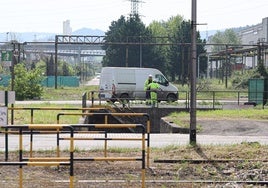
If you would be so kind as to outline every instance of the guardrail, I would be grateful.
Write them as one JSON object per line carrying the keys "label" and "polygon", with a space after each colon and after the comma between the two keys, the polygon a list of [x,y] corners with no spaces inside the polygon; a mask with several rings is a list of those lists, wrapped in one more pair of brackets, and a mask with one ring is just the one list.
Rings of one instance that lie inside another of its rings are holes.
{"label": "guardrail", "polygon": [[[248,91],[226,90],[213,90],[209,91],[197,91],[196,98],[198,103],[200,103],[199,106],[203,104],[202,103],[206,104],[210,104],[211,108],[214,109],[220,104],[226,103],[230,103],[234,104],[241,105],[241,103],[245,103],[248,102]],[[131,106],[131,101],[146,101],[145,94],[143,99],[142,97],[139,98],[119,98],[121,99],[115,98],[108,99],[100,98],[99,95],[104,91],[100,91],[94,90],[96,91],[92,91],[88,92],[87,97],[88,98],[84,97],[83,100],[87,100],[91,101],[91,105],[92,107],[96,104],[100,105],[105,101],[109,101],[113,102],[117,100],[118,101],[124,105],[126,105],[126,101],[127,101],[127,105]],[[190,91],[179,91],[178,93],[179,99],[174,103],[171,104],[175,105],[182,105],[183,108],[190,108]],[[258,93],[262,93],[260,92],[256,92],[256,96]],[[138,103],[133,102],[133,105]],[[145,91],[141,91],[139,92],[143,92]]]}
{"label": "guardrail", "polygon": [[[14,111],[15,110],[29,110],[30,112],[30,123],[33,124],[34,122],[34,111],[40,111],[38,110],[48,111],[52,111],[50,110],[55,111],[64,110],[69,111],[73,110],[74,111],[79,111],[81,110],[82,112],[94,110],[101,110],[106,108],[104,107],[89,107],[79,108],[75,108],[67,107],[69,108],[53,107],[8,107],[8,110]],[[14,115],[12,120],[11,118],[11,124],[14,124]]]}
{"label": "guardrail", "polygon": [[[62,112],[57,114],[57,122],[59,125],[60,121],[60,116],[69,115],[78,115],[91,116],[95,115],[100,116],[104,116],[104,121],[107,126],[108,124],[108,116],[131,116],[142,117],[140,116],[146,117],[147,121],[146,122],[146,126],[147,140],[146,138],[147,144],[147,166],[149,169],[150,163],[150,130],[150,119],[148,114],[144,113],[74,113]],[[105,141],[105,150],[107,150],[107,144]],[[80,127],[82,127],[87,124],[81,124]]]}
{"label": "guardrail", "polygon": [[[61,124],[28,124],[30,125],[20,126],[15,125],[13,126],[0,126],[0,130],[4,130],[4,131],[0,131],[0,133],[10,134],[12,132],[6,132],[5,130],[11,128],[15,129],[19,129],[19,162],[0,162],[0,166],[5,166],[10,165],[15,166],[19,166],[19,187],[22,188],[23,184],[22,166],[28,165],[29,166],[51,166],[70,165],[70,188],[74,188],[74,161],[141,161],[141,187],[144,188],[145,184],[145,148],[145,126],[141,124],[75,124],[71,125]],[[95,138],[92,140],[103,140],[105,141],[110,140],[133,141],[141,141],[141,157],[106,157],[108,156],[100,157],[94,157],[74,158],[74,140],[81,140],[74,138],[74,129],[81,126],[86,127],[91,127],[99,129],[111,129],[130,128],[137,129],[141,130],[141,138],[131,138],[127,137],[123,138],[111,138],[107,137],[103,138]],[[23,158],[23,147],[22,149],[23,141],[23,135],[28,134],[31,130],[35,130],[30,134],[35,134],[39,135],[43,131],[50,134],[61,133],[62,130],[66,134],[66,130],[63,128],[68,128],[70,135],[69,137],[61,138],[59,140],[70,140],[70,157],[37,157]],[[49,129],[52,132],[48,132]]]}
{"label": "guardrail", "polygon": [[144,188],[145,186],[145,163],[146,159],[145,150],[146,149],[145,144],[146,139],[145,136],[146,131],[145,130],[145,126],[141,124],[77,124],[72,126],[74,129],[78,127],[91,127],[99,129],[111,129],[132,128],[137,129],[137,128],[141,129],[142,138],[134,138],[126,137],[114,138],[108,137],[106,133],[104,138],[74,138],[59,138],[59,140],[67,140],[71,139],[76,140],[102,140],[106,142],[107,144],[107,141],[141,141],[142,143],[141,154],[141,158],[137,157],[108,157],[106,153],[104,157],[79,158],[75,158],[74,156],[74,161],[140,161],[142,162],[142,166],[141,177],[142,178],[141,183],[141,187]]}
{"label": "guardrail", "polygon": [[[63,110],[69,111],[73,110],[76,110],[84,112],[88,111],[99,110],[105,109],[105,107],[94,107],[76,108],[68,108],[50,107],[8,107],[8,110],[14,111],[17,110],[29,110],[30,112],[30,123],[33,124],[34,122],[34,111],[38,111],[41,110],[45,111],[50,110],[48,111],[54,110],[52,111]],[[33,151],[32,150],[32,134],[30,134],[30,151]],[[8,148],[8,135],[6,135],[5,145],[7,145],[4,147]],[[11,125],[15,124],[14,123],[14,118],[15,116],[13,114],[11,121]],[[8,153],[6,153],[6,161],[8,158]],[[31,153],[33,152],[29,152]]]}
{"label": "guardrail", "polygon": [[[13,162],[4,161],[6,162],[0,162],[0,166],[19,166],[19,187],[22,188],[23,186],[23,175],[22,166],[54,166],[67,165],[69,166],[69,170],[70,182],[69,187],[72,188],[74,187],[74,177],[73,161],[74,163],[73,156],[74,149],[73,136],[73,127],[72,127],[68,125],[61,125],[57,124],[53,125],[51,124],[47,125],[43,124],[31,124],[27,125],[22,125],[4,126],[0,126],[1,129],[5,130],[5,131],[0,131],[1,133],[5,133],[6,134],[6,130],[10,129],[15,129],[19,130],[19,161]],[[63,128],[68,129],[70,134],[70,142],[69,157],[62,157],[64,158],[57,157],[51,158],[53,157],[45,158],[36,157],[34,158],[23,158],[23,134],[32,130],[40,132],[44,131],[53,130],[55,131],[63,129]],[[8,152],[7,150],[4,152]]]}

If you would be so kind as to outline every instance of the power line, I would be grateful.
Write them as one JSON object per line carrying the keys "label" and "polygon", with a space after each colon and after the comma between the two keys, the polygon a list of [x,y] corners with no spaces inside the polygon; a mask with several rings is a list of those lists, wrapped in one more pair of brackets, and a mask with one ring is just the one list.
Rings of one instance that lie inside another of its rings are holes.
{"label": "power line", "polygon": [[143,1],[139,0],[127,0],[131,2],[131,10],[130,17],[134,16],[135,15],[139,15],[139,7],[140,3],[145,3]]}

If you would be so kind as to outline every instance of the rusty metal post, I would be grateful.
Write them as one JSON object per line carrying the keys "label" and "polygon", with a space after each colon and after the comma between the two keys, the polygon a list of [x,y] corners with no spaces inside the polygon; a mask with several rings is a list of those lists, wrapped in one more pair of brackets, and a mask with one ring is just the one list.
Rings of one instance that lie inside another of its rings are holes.
{"label": "rusty metal post", "polygon": [[196,0],[192,0],[192,13],[191,32],[191,40],[192,38],[191,47],[191,87],[190,85],[191,90],[190,97],[191,97],[190,102],[190,143],[192,144],[196,144],[196,11]]}

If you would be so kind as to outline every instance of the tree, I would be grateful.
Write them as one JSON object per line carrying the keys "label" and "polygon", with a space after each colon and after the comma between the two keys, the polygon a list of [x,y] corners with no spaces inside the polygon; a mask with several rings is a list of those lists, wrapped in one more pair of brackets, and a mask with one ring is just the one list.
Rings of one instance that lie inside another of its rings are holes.
{"label": "tree", "polygon": [[[51,54],[50,58],[46,58],[45,61],[45,62],[41,60],[38,62],[34,64],[36,64],[35,67],[36,68],[40,69],[43,75],[49,76],[53,76],[55,75],[54,64],[53,56]],[[75,66],[74,68],[71,64],[61,60],[58,63],[57,75],[62,76],[74,76],[75,74]]]}
{"label": "tree", "polygon": [[62,75],[65,76],[69,76],[70,74],[69,68],[66,62],[63,62],[62,67]]}
{"label": "tree", "polygon": [[224,56],[224,60],[222,61],[221,66],[219,69],[220,70],[222,74],[221,75],[222,82],[224,81],[224,77],[225,77],[225,81],[226,87],[227,89],[227,78],[231,76],[232,72],[231,67],[231,65],[236,63],[235,58],[232,62],[231,59],[232,58],[228,55],[227,51],[233,49],[235,44],[236,45],[241,44],[241,40],[233,29],[227,29],[223,32],[217,31],[217,33],[211,38],[211,42],[216,44],[218,45],[214,46],[213,45],[212,52],[218,53],[216,52],[223,52]]}
{"label": "tree", "polygon": [[[184,83],[186,82],[189,75],[188,66],[190,63],[190,45],[183,45],[186,43],[190,43],[191,41],[191,31],[190,33],[191,26],[189,22],[181,21],[180,25],[176,24],[176,31],[173,25],[174,37],[172,37],[172,43],[180,43],[177,45],[172,45],[170,49],[169,54],[171,66],[174,68],[170,70],[170,72],[172,76],[172,80],[176,80],[175,79],[177,75],[180,82]],[[175,16],[172,21],[171,19],[169,23],[172,23],[180,18],[178,15],[177,18]]]}
{"label": "tree", "polygon": [[36,98],[40,98],[43,92],[43,87],[41,86],[41,82],[43,79],[42,73],[41,73],[40,69],[27,70],[24,64],[22,63],[15,65],[14,72],[15,76],[14,83],[14,90],[16,94],[16,99],[19,100],[32,99]]}
{"label": "tree", "polygon": [[[119,20],[112,22],[108,32],[107,31],[105,40],[107,43],[103,49],[106,50],[106,54],[103,59],[103,66],[122,66],[137,67],[141,66],[140,61],[140,55],[142,52],[142,67],[146,67],[157,68],[170,78],[172,82],[178,78],[184,82],[188,75],[188,71],[190,59],[190,45],[187,46],[181,45],[183,43],[191,43],[191,25],[190,21],[184,21],[183,17],[178,15],[179,16],[171,17],[167,22],[161,21],[162,22],[154,21],[146,28],[137,15],[126,20],[124,16],[121,16]],[[143,43],[157,43],[154,45],[118,45],[120,42],[136,44],[140,42]],[[204,45],[200,45],[197,50],[197,55],[205,52]],[[202,57],[202,71],[206,71],[206,59]],[[200,35],[198,32],[197,37],[197,41],[204,44],[206,43],[200,39]],[[108,43],[117,43],[117,45],[112,45]],[[168,45],[168,43],[172,43],[177,45]]]}
{"label": "tree", "polygon": [[[178,54],[174,53],[171,52],[176,51],[177,51],[175,46],[165,45],[156,45],[151,48],[154,52],[152,57],[151,58],[161,62],[161,66],[159,68],[162,72],[169,76],[169,77],[173,82],[175,79],[175,71],[178,70],[178,57],[177,59]],[[159,22],[155,21],[152,22],[148,27],[152,34],[152,37],[165,37],[163,38],[158,39],[158,43],[166,44],[169,43],[177,43],[177,37],[176,36],[178,28],[180,25],[183,19],[181,16],[174,16],[176,17],[171,17],[167,22],[163,21]]]}
{"label": "tree", "polygon": [[47,76],[51,76],[55,75],[54,65],[54,61],[52,53],[49,59],[47,57],[46,64],[46,74]]}
{"label": "tree", "polygon": [[[169,46],[167,45],[155,45],[151,47],[151,49],[152,55],[151,60],[155,66],[156,67],[153,67],[158,69],[166,75],[168,74],[168,58],[167,53],[169,49]],[[155,38],[155,41],[160,44],[163,44],[168,43],[169,39],[168,38],[168,33],[164,22],[153,21],[148,27],[149,30],[151,34],[152,38]]]}
{"label": "tree", "polygon": [[[150,48],[149,46],[131,45],[121,45],[123,44],[114,45],[106,44],[104,48],[106,50],[106,54],[102,60],[103,66],[132,67],[140,67],[138,66],[146,67],[152,65],[149,61]],[[124,16],[121,16],[119,20],[113,22],[106,33],[105,41],[108,43],[118,43],[122,42],[124,43],[139,42],[145,38],[150,38],[150,34],[143,23],[141,21],[138,15],[133,16],[135,17],[131,17],[126,20]],[[142,59],[142,65],[140,65],[140,59],[141,51],[143,56]]]}
{"label": "tree", "polygon": [[[182,84],[186,84],[189,79],[188,80],[189,74],[189,67],[191,60],[191,46],[189,45],[191,42],[191,24],[190,20],[186,21],[182,17],[178,15],[179,16],[173,17],[167,22],[168,27],[167,27],[169,31],[173,34],[170,38],[171,42],[176,45],[174,45],[170,46],[168,54],[169,60],[169,72],[171,76],[171,80],[173,81],[177,78]],[[198,42],[197,51],[197,58],[202,54],[206,52],[205,47],[206,42],[205,40],[201,40],[200,34],[201,33],[197,32],[197,44]],[[201,58],[199,64],[200,62],[202,72],[203,71],[205,71],[207,66],[206,58]]]}
{"label": "tree", "polygon": [[268,74],[263,62],[259,62],[257,68],[255,72],[257,72],[255,74],[257,75],[258,74],[263,78],[267,79],[268,78]]}
{"label": "tree", "polygon": [[215,35],[211,38],[211,43],[219,44],[223,44],[222,45],[218,45],[213,47],[212,50],[213,52],[217,52],[223,50],[225,50],[226,47],[225,44],[231,44],[229,45],[236,44],[241,44],[241,40],[240,39],[236,33],[233,29],[227,29],[223,32],[217,31]]}
{"label": "tree", "polygon": [[[199,69],[198,73],[201,74],[206,74],[207,72],[207,71],[208,63],[207,65],[208,59],[206,55],[207,51],[205,47],[206,45],[206,41],[204,38],[202,41],[199,30],[197,33],[197,43],[200,45],[197,45],[197,57],[198,65],[197,69]],[[197,76],[199,76],[198,74]]]}

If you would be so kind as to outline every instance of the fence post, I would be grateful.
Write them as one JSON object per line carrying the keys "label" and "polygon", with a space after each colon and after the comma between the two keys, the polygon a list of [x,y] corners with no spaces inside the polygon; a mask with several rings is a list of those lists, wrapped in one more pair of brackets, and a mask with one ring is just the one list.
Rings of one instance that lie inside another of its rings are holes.
{"label": "fence post", "polygon": [[240,91],[238,91],[238,106],[240,103]]}
{"label": "fence post", "polygon": [[215,91],[213,91],[213,110],[215,110]]}

